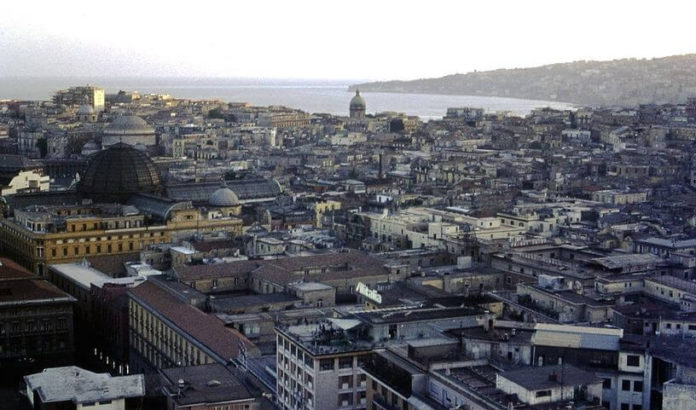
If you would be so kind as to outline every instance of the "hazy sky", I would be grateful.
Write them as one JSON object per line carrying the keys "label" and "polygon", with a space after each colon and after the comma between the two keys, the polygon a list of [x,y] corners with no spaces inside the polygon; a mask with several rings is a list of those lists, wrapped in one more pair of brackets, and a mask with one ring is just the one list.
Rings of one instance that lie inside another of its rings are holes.
{"label": "hazy sky", "polygon": [[487,69],[520,67],[587,59],[607,59],[627,57],[652,57],[696,52],[693,30],[696,6],[693,1],[526,1],[452,0],[400,1],[362,0],[340,1],[323,0],[245,1],[39,1],[24,0],[3,2],[0,12],[0,76],[174,76],[357,79],[408,79]]}

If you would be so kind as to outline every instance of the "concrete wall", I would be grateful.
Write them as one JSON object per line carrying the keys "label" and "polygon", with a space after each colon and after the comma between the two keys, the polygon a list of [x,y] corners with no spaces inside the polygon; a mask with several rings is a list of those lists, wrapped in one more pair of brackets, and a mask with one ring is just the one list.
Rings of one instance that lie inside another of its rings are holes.
{"label": "concrete wall", "polygon": [[696,385],[692,384],[683,384],[677,381],[673,380],[666,382],[663,386],[663,395],[662,408],[665,410],[676,410],[692,408],[696,402]]}

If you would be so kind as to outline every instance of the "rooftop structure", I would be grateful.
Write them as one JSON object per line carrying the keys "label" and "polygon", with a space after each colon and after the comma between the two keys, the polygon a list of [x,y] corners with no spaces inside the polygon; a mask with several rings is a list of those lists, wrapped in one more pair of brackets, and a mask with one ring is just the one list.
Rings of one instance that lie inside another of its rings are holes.
{"label": "rooftop structure", "polygon": [[173,409],[189,409],[193,406],[250,406],[243,408],[251,409],[255,399],[247,387],[229,370],[224,366],[215,363],[200,366],[178,367],[160,370],[164,381],[164,390],[168,400],[171,404]]}
{"label": "rooftop structure", "polygon": [[[283,188],[277,180],[273,179],[247,179],[245,180],[225,181],[226,188],[230,190],[237,198],[239,202],[243,204],[248,203],[271,201],[283,192]],[[226,190],[219,191],[215,198],[212,197],[215,192],[221,189],[219,182],[208,182],[206,183],[191,183],[171,184],[166,186],[166,196],[171,199],[182,201],[191,201],[195,203],[204,203],[209,204],[212,198],[215,201],[224,197],[226,203],[233,199]]]}
{"label": "rooftop structure", "polygon": [[134,195],[140,193],[153,193],[158,189],[161,181],[159,172],[155,164],[148,157],[146,153],[140,151],[125,143],[115,143],[105,150],[99,152],[90,158],[87,169],[81,179],[78,188],[82,194],[97,201],[118,202],[124,202]]}
{"label": "rooftop structure", "polygon": [[[124,400],[128,398],[141,397],[145,395],[145,381],[143,375],[134,375],[113,377],[106,373],[96,373],[74,366],[45,369],[43,372],[25,376],[24,380],[27,386],[27,394],[32,406],[39,406],[52,404],[56,405],[70,403],[79,407],[93,405],[97,403],[105,404],[110,401],[114,402],[112,408],[121,409],[125,408]],[[38,397],[39,403],[35,402]]]}

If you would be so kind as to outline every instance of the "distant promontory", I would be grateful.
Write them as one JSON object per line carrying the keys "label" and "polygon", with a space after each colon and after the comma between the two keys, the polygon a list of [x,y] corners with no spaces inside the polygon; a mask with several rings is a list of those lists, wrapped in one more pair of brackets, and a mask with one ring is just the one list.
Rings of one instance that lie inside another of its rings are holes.
{"label": "distant promontory", "polygon": [[687,98],[696,96],[696,53],[652,59],[624,59],[605,61],[580,61],[547,65],[530,68],[501,69],[489,71],[476,71],[464,74],[455,74],[437,78],[420,79],[409,81],[394,81],[374,82],[352,85],[350,91],[358,88],[362,91],[377,92],[466,95],[516,98],[568,102],[581,105],[600,106],[677,103],[685,102]]}

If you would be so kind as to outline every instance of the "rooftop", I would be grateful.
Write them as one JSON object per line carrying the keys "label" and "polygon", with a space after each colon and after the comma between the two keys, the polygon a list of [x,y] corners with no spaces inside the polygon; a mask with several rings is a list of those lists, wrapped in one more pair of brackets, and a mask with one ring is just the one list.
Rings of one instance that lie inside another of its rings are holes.
{"label": "rooftop", "polygon": [[71,401],[76,404],[143,396],[145,392],[144,375],[136,375],[113,377],[107,373],[96,373],[82,369],[76,366],[67,366],[65,367],[49,368],[40,373],[33,374],[23,377],[29,389],[37,392],[43,403],[54,403]]}
{"label": "rooftop", "polygon": [[38,278],[25,278],[27,279],[0,280],[0,306],[60,302],[73,302],[77,300],[45,280]]}
{"label": "rooftop", "polygon": [[566,364],[540,367],[530,367],[498,373],[498,377],[506,379],[528,390],[532,391],[559,388],[563,386],[579,386],[598,383],[601,383],[601,379],[591,373]]}
{"label": "rooftop", "polygon": [[145,277],[135,276],[119,278],[113,278],[94,268],[89,263],[80,262],[78,263],[70,263],[50,265],[50,269],[71,280],[81,287],[88,290],[93,285],[100,288],[106,283],[119,284],[131,286],[136,286],[145,281]]}
{"label": "rooftop", "polygon": [[656,255],[647,253],[643,254],[636,254],[616,255],[592,259],[593,262],[607,269],[615,269],[645,265],[653,265],[666,262],[663,259]]}
{"label": "rooftop", "polygon": [[12,279],[27,278],[32,278],[36,276],[28,270],[12,260],[7,258],[0,257],[0,280]]}
{"label": "rooftop", "polygon": [[638,239],[636,242],[654,245],[663,247],[674,248],[683,248],[696,247],[696,239],[675,240],[677,239],[667,239],[651,237],[651,238]]}
{"label": "rooftop", "polygon": [[217,295],[210,300],[210,305],[213,312],[227,312],[233,310],[250,310],[255,307],[264,306],[269,306],[272,304],[283,304],[290,305],[301,301],[300,299],[285,293],[272,293],[268,294],[233,295]]}
{"label": "rooftop", "polygon": [[174,326],[184,332],[218,356],[218,360],[228,361],[236,357],[239,353],[239,344],[244,343],[250,350],[256,348],[245,336],[233,329],[226,328],[223,322],[214,316],[209,315],[194,307],[181,301],[149,280],[141,285],[128,291],[129,295],[139,303],[143,304],[157,314],[163,317]]}
{"label": "rooftop", "polygon": [[696,294],[696,282],[693,282],[675,277],[673,276],[666,275],[662,276],[657,276],[649,278],[646,278],[646,281],[652,281],[668,286],[676,288],[689,293]]}
{"label": "rooftop", "polygon": [[[254,400],[253,396],[249,391],[232,372],[223,365],[214,363],[206,365],[165,369],[160,371],[167,385],[164,387],[178,405],[208,404],[242,400]],[[183,388],[179,388],[179,381],[183,381]]]}
{"label": "rooftop", "polygon": [[397,309],[372,310],[368,311],[356,312],[354,315],[364,322],[374,325],[394,323],[400,323],[426,321],[451,318],[453,320],[461,317],[482,315],[485,310],[478,308],[466,307],[444,308],[439,306],[434,308],[419,308]]}
{"label": "rooftop", "polygon": [[[381,260],[358,250],[349,250],[344,252],[327,253],[318,255],[285,257],[275,259],[238,261],[211,265],[195,265],[176,268],[176,274],[179,280],[186,282],[196,280],[212,278],[229,277],[237,275],[245,275],[253,273],[257,276],[275,283],[287,284],[300,281],[320,281],[354,278],[365,276],[372,276],[387,275],[386,271]],[[309,273],[310,278],[298,274],[316,269],[322,269],[321,273]]]}

